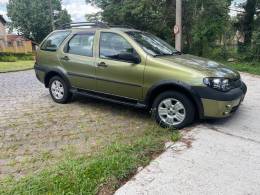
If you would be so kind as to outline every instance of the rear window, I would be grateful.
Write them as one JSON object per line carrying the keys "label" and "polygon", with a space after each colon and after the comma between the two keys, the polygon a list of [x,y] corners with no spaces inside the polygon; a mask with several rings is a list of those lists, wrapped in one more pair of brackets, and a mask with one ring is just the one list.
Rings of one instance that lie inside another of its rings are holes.
{"label": "rear window", "polygon": [[44,42],[41,47],[41,50],[54,51],[56,51],[60,45],[66,38],[70,33],[69,31],[58,31],[60,32],[55,32],[50,35]]}

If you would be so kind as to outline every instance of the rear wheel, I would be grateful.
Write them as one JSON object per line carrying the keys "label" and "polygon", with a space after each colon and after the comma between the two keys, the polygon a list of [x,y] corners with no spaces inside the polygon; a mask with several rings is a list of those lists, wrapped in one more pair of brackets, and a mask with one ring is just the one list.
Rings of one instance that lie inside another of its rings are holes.
{"label": "rear wheel", "polygon": [[72,94],[69,90],[69,87],[66,83],[62,78],[58,76],[55,76],[50,80],[49,85],[49,91],[53,100],[57,103],[64,104],[71,100]]}
{"label": "rear wheel", "polygon": [[168,92],[163,92],[162,94],[158,95],[153,104],[152,111],[153,109],[153,114],[156,120],[159,125],[165,128],[178,129],[182,128],[186,126],[194,121],[195,111],[193,103],[183,94],[178,92],[170,91],[166,91]]}

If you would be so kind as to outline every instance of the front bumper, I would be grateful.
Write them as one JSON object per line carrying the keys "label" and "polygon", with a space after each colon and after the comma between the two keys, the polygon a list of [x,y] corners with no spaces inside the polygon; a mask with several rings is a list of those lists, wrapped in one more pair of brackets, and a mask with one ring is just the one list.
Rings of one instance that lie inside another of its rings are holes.
{"label": "front bumper", "polygon": [[229,116],[237,110],[239,106],[242,101],[243,97],[241,97],[237,99],[232,101],[221,101],[206,99],[202,99],[202,102],[204,110],[204,114],[205,118],[224,118]]}
{"label": "front bumper", "polygon": [[242,82],[241,87],[237,88],[225,93],[225,92],[216,91],[216,90],[207,87],[201,88],[196,90],[199,95],[201,98],[204,114],[203,112],[203,118],[224,118],[229,116],[237,110],[241,103],[243,101],[247,91],[247,87],[246,87],[245,83]]}

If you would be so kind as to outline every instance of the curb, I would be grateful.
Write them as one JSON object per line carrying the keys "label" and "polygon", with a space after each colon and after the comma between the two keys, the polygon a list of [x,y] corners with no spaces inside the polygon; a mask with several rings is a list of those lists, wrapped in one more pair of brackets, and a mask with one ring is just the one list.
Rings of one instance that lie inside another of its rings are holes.
{"label": "curb", "polygon": [[33,66],[32,68],[28,68],[19,70],[14,70],[1,72],[0,70],[0,74],[12,73],[19,72],[26,71],[34,69]]}

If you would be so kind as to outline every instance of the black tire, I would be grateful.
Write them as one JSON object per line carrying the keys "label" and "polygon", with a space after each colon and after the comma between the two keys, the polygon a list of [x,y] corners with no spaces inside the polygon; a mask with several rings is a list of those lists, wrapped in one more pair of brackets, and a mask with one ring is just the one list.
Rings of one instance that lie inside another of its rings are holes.
{"label": "black tire", "polygon": [[[183,94],[178,92],[172,91],[166,91],[157,96],[154,101],[152,107],[152,114],[156,121],[161,127],[165,128],[176,129],[180,129],[185,127],[193,122],[195,117],[195,109],[193,104],[186,95]],[[162,120],[159,114],[159,105],[165,100],[169,99],[170,98],[177,100],[182,103],[182,104],[184,108],[182,112],[184,113],[185,111],[185,116],[183,120],[180,124],[172,125],[170,125]]]}
{"label": "black tire", "polygon": [[[49,84],[49,91],[52,98],[54,102],[61,104],[65,104],[69,102],[70,100],[71,102],[72,94],[70,91],[68,84],[59,76],[55,76],[51,78]],[[64,88],[63,97],[61,99],[56,97],[54,93],[53,95],[52,86],[51,88],[52,84],[56,81],[58,81],[62,84],[63,90]]]}

